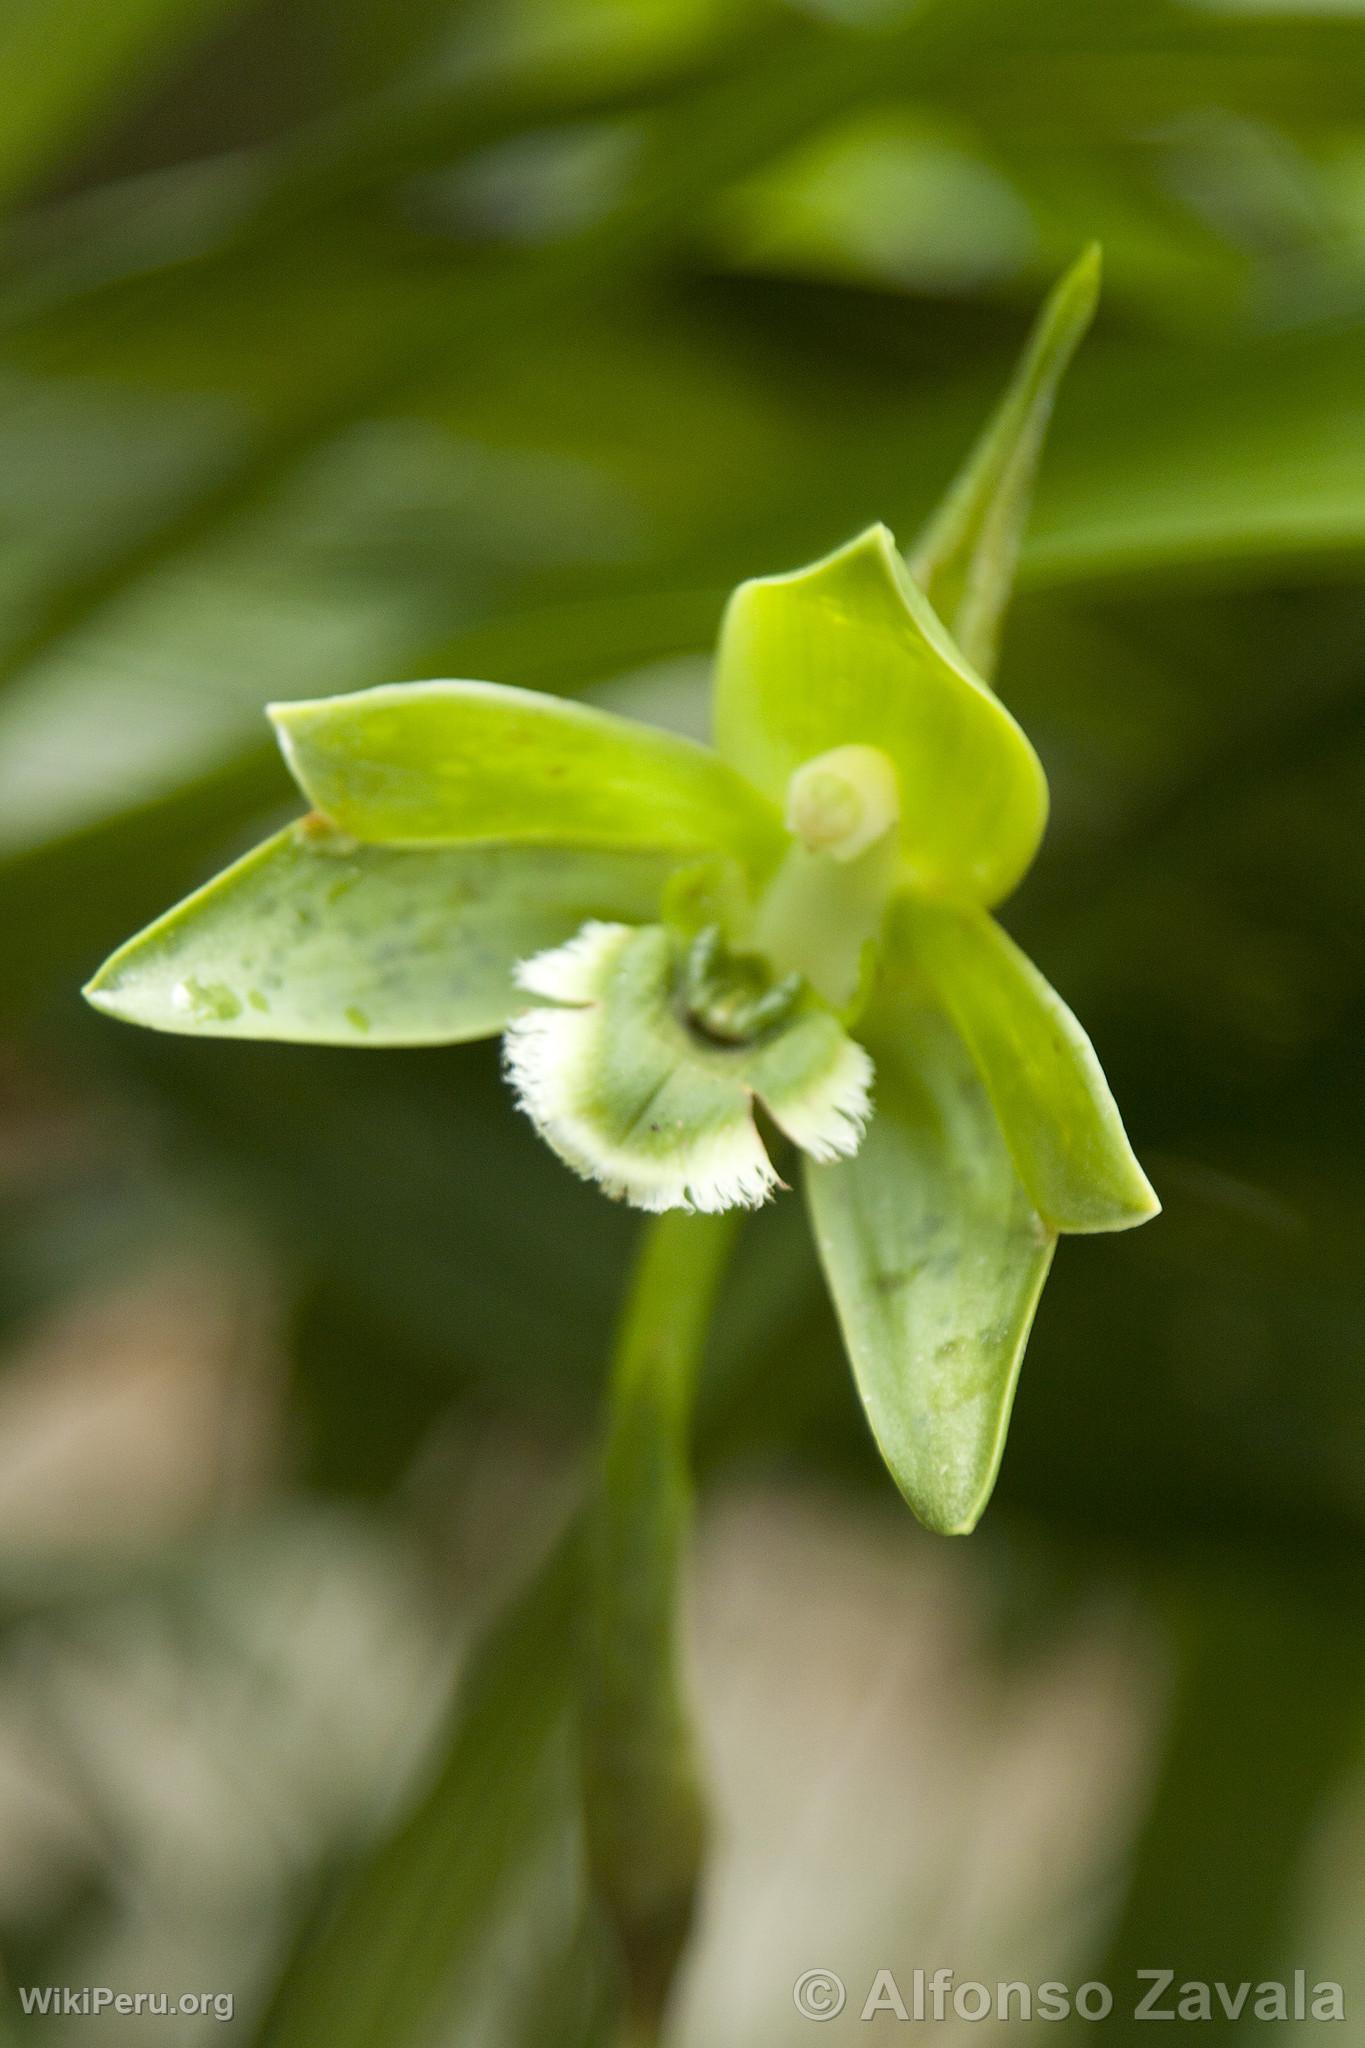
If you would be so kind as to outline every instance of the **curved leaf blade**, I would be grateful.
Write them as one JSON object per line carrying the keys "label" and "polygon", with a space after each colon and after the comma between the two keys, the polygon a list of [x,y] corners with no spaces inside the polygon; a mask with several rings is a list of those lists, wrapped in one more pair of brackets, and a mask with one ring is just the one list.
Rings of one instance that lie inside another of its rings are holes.
{"label": "curved leaf blade", "polygon": [[965,1041],[989,1096],[1020,1176],[1043,1217],[1059,1232],[1098,1232],[1131,1228],[1159,1214],[1160,1204],[1131,1147],[1116,1104],[1090,1040],[1072,1012],[1019,947],[987,914],[906,898],[898,908],[900,941],[909,947]]}
{"label": "curved leaf blade", "polygon": [[[592,1915],[585,1885],[574,1722],[575,1636],[584,1575],[582,1528],[575,1522],[474,1647],[430,1759],[427,1781],[404,1812],[309,1918],[252,2038],[258,2048],[372,2048],[430,2048],[435,2041],[463,2038],[471,2012],[498,2014],[498,2039],[536,2039],[537,2007],[563,1997],[564,2040],[582,2039],[571,2019],[575,1948]],[[537,1959],[520,1977],[504,1961],[508,1954]]]}
{"label": "curved leaf blade", "polygon": [[996,411],[909,558],[910,573],[969,660],[985,678],[994,674],[1002,624],[1011,596],[1038,467],[1061,379],[1094,317],[1100,290],[1101,252],[1093,243],[1058,283],[1041,312],[1014,375]]}
{"label": "curved leaf blade", "polygon": [[93,1005],[126,1021],[181,1034],[304,1043],[383,1046],[453,1043],[495,1035],[525,1001],[512,980],[516,962],[568,938],[591,917],[652,917],[674,862],[666,855],[511,846],[405,849],[365,846],[313,818],[297,821],[250,853],[117,950],[84,990]]}
{"label": "curved leaf blade", "polygon": [[389,685],[338,697],[274,705],[269,710],[291,770],[312,804],[338,827],[368,842],[399,844],[494,841],[578,846],[723,850],[760,869],[774,858],[780,841],[780,823],[752,789],[706,749],[668,732],[550,695],[478,682],[455,681]]}
{"label": "curved leaf blade", "polygon": [[877,526],[801,573],[746,581],[731,598],[722,632],[715,691],[716,734],[721,755],[775,802],[782,803],[791,774],[806,761],[837,746],[858,742],[883,749],[895,764],[900,784],[902,850],[912,877],[925,889],[988,904],[1000,899],[1018,882],[1038,849],[1047,815],[1047,788],[1041,765],[1022,729],[966,664],[908,572],[886,527]]}
{"label": "curved leaf blade", "polygon": [[988,1098],[956,1033],[938,1009],[903,995],[883,998],[864,1035],[877,1065],[877,1104],[859,1153],[851,1160],[807,1169],[806,1188],[816,1240],[863,1406],[885,1462],[917,1518],[938,1534],[968,1533],[989,1500],[1001,1457],[1024,1349],[1056,1239],[1037,1215],[1010,1159]]}

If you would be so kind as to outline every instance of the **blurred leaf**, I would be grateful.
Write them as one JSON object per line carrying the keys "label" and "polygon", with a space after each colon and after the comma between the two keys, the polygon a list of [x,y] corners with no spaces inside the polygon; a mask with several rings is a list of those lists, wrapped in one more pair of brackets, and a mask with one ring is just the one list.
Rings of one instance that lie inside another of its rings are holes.
{"label": "blurred leaf", "polygon": [[1002,621],[1012,592],[1037,469],[1060,382],[1095,313],[1100,281],[1100,251],[1092,245],[1059,283],[1043,309],[1009,389],[927,529],[909,555],[909,571],[968,660],[983,678],[994,676]]}
{"label": "blurred leaf", "polygon": [[[1173,1697],[1155,1780],[1107,1950],[1094,1971],[1107,1984],[1136,1984],[1138,1971],[1162,1966],[1174,1972],[1173,2006],[1182,1982],[1281,1982],[1291,1987],[1301,1959],[1300,1892],[1305,1862],[1358,1760],[1365,1659],[1358,1629],[1347,1624],[1330,1583],[1274,1571],[1257,1580],[1235,1569],[1207,1569],[1199,1578],[1162,1589],[1175,1653]],[[1252,1844],[1245,1833],[1248,1810],[1258,1816]],[[1305,1667],[1316,1674],[1311,1689],[1302,1683]]]}
{"label": "blurred leaf", "polygon": [[590,917],[648,918],[656,908],[671,863],[648,855],[497,846],[419,850],[364,846],[314,819],[291,825],[125,945],[100,969],[85,991],[95,1006],[128,1021],[186,1034],[341,1044],[436,1044],[495,1035],[519,1003],[511,972],[518,961],[569,938]]}
{"label": "blurred leaf", "polygon": [[[307,469],[269,518],[254,517],[159,576],[11,685],[0,718],[0,836],[24,844],[165,791],[249,743],[263,695],[357,686],[392,673],[487,674],[559,689],[661,653],[707,646],[726,580],[752,564],[759,550],[818,542],[836,518],[902,497],[917,515],[983,395],[975,372],[964,394],[899,336],[892,365],[865,363],[858,408],[839,400],[824,375],[801,404],[790,349],[747,337],[777,307],[757,302],[741,324],[690,308],[684,333],[647,301],[626,324],[582,320],[560,340],[572,406],[528,370],[501,376],[441,432],[379,427]],[[1216,397],[1187,387],[1197,359],[1168,357],[1160,405],[1150,394],[1157,371],[1101,349],[1100,377],[1084,362],[1040,497],[1046,549],[1024,555],[1028,574],[1083,585],[1151,563],[1225,580],[1245,548],[1277,548],[1260,525],[1289,484],[1244,489],[1226,451],[1251,428],[1242,415],[1206,450],[1198,439]],[[1048,726],[1027,719],[1052,757],[1103,770],[1092,749],[1104,715],[1068,649],[1046,681]],[[107,431],[85,385],[68,433],[34,434],[18,473],[52,479]],[[1353,463],[1357,375],[1344,356],[1320,397],[1338,470]],[[1176,721],[1196,715],[1205,696],[1183,687],[1173,654],[1162,719],[1132,722],[1135,745],[1180,744]],[[1193,538],[1178,494],[1188,466],[1201,493],[1211,463],[1223,463],[1226,498],[1215,533]],[[15,490],[12,563],[43,529],[42,500]],[[1053,469],[1075,516],[1062,556],[1049,558]],[[602,558],[635,520],[650,540],[635,564],[609,566]],[[1293,350],[1307,379],[1339,349],[1317,336]],[[1148,503],[1158,525],[1112,526],[1121,500],[1124,513]],[[1272,398],[1277,410],[1304,402],[1298,375]],[[81,502],[103,503],[88,461],[81,466]],[[127,421],[128,442],[149,440],[141,407]],[[805,301],[790,323],[807,334],[818,308]],[[1293,518],[1318,517],[1301,480]],[[108,465],[112,479],[130,460],[121,435]],[[541,506],[539,524],[517,523],[515,504]],[[1161,478],[1146,478],[1149,448],[1159,441]],[[598,531],[597,554],[571,550]],[[1124,773],[1133,748],[1123,748],[1111,772]],[[1350,546],[1349,526],[1325,550]]]}
{"label": "blurred leaf", "polygon": [[[424,2048],[446,2030],[466,2030],[489,1997],[514,2010],[519,1988],[495,1960],[520,1944],[538,1977],[571,1955],[580,1937],[581,1899],[575,1880],[580,1850],[570,1713],[574,1689],[573,1622],[582,1566],[580,1544],[572,1539],[560,1544],[527,1590],[492,1627],[459,1691],[448,1727],[438,1742],[433,1776],[404,1819],[345,1882],[336,1901],[323,1907],[286,1968],[256,2038],[260,2048]],[[523,2017],[528,2028],[540,2022],[533,2010]]]}
{"label": "blurred leaf", "polygon": [[[610,282],[686,231],[704,197],[859,96],[884,65],[887,43],[910,50],[954,13],[944,0],[929,0],[910,27],[897,37],[847,37],[818,22],[790,17],[762,27],[716,78],[704,78],[651,121],[630,186],[605,211],[530,252],[513,247],[487,263],[458,267],[455,280],[428,264],[388,265],[389,287],[365,291],[350,318],[319,323],[313,349],[279,350],[280,299],[271,303],[268,348],[277,378],[282,368],[290,386],[288,404],[252,424],[230,462],[214,466],[173,508],[126,532],[110,533],[101,557],[49,591],[42,607],[8,649],[0,671],[11,676],[61,639],[93,619],[151,573],[181,560],[272,494],[292,471],[355,420],[408,401],[461,356],[496,361],[500,350],[534,352],[548,310],[599,296]],[[289,285],[277,284],[275,294],[310,293],[319,238],[308,234],[306,265],[291,246],[283,252]],[[238,275],[219,296],[218,311],[229,326],[258,299]],[[377,240],[386,253],[394,243],[391,224],[381,220]],[[346,247],[355,241],[353,222],[329,239]],[[215,328],[200,309],[200,337]]]}
{"label": "blurred leaf", "polygon": [[291,769],[310,801],[335,824],[364,840],[398,844],[502,840],[523,844],[730,852],[761,870],[779,845],[779,824],[738,777],[706,751],[663,730],[528,692],[482,683],[419,683],[389,686],[337,698],[275,706],[271,712]]}
{"label": "blurred leaf", "polygon": [[1017,188],[1002,178],[950,107],[932,107],[920,102],[871,106],[830,127],[724,196],[716,208],[715,238],[732,264],[747,271],[806,274],[945,297],[1031,271],[1036,238],[1028,207]]}
{"label": "blurred leaf", "polygon": [[1000,1123],[1018,1173],[1041,1216],[1056,1231],[1126,1229],[1155,1215],[1160,1206],[1129,1144],[1116,1105],[1090,1041],[1073,1015],[1029,959],[986,914],[907,896],[898,907],[901,941],[909,958],[930,977],[936,995],[967,1045]]}
{"label": "blurred leaf", "polygon": [[146,73],[147,64],[164,65],[186,40],[242,5],[244,0],[8,0],[0,19],[0,75],[11,81],[6,122],[0,136],[0,206],[7,206],[25,186],[48,171],[72,138],[106,100]]}
{"label": "blurred leaf", "polygon": [[1067,441],[1047,469],[1023,562],[1028,578],[1055,582],[1155,569],[1243,574],[1264,563],[1330,562],[1365,545],[1365,380],[1361,373],[1362,335],[1358,327],[1332,326],[1323,331],[1176,355],[1156,365],[1147,350],[1118,353],[1090,378],[1085,366],[1076,374]]}
{"label": "blurred leaf", "polygon": [[876,1064],[876,1110],[858,1153],[852,1160],[807,1168],[805,1182],[817,1243],[867,1417],[882,1454],[910,1506],[927,1526],[944,1534],[966,1533],[977,1523],[995,1481],[1027,1335],[1056,1241],[1035,1213],[1010,1160],[991,1105],[952,1026],[933,1008],[892,993],[866,1021],[863,1031]]}
{"label": "blurred leaf", "polygon": [[727,608],[718,659],[715,706],[717,741],[723,755],[780,805],[792,774],[808,760],[847,743],[871,745],[889,754],[900,780],[902,850],[914,881],[929,889],[978,901],[996,901],[1018,881],[1037,849],[1046,816],[1047,794],[1041,767],[1022,731],[962,660],[899,558],[887,529],[878,526],[807,570],[743,583]]}

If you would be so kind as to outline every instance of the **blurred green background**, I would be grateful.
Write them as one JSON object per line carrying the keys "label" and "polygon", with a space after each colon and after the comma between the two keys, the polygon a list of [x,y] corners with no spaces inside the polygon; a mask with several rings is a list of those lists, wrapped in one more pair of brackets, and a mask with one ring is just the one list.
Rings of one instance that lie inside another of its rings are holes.
{"label": "blurred green background", "polygon": [[[675,2018],[679,2048],[778,2048],[807,2039],[791,1980],[826,1965],[851,1985],[831,2041],[882,2037],[853,2016],[876,1967],[1115,1983],[1120,2010],[1137,1966],[1253,1981],[1301,1968],[1345,1986],[1348,2038],[1365,2041],[1364,1377],[1365,263],[1365,6],[1280,0],[2,0],[0,16],[0,1453],[0,1932],[15,2040],[247,2041],[305,2048],[581,2048],[610,2040],[609,1975],[583,1889],[568,1743],[567,1603],[553,1572],[509,1610],[577,1494],[634,1224],[562,1171],[509,1108],[491,1048],[386,1055],[186,1044],[118,1028],[82,1009],[77,985],[123,936],[295,808],[261,705],[419,675],[477,676],[581,695],[697,731],[719,607],[735,580],[798,565],[878,516],[908,541],[981,422],[1043,289],[1086,239],[1105,244],[1106,302],[1061,403],[1000,680],[1052,777],[1049,843],[1005,920],[1088,1023],[1167,1214],[1136,1237],[1064,1243],[1039,1316],[996,1503],[968,1545],[919,1532],[872,1453],[791,1199],[747,1225],[704,1385],[693,1655],[719,1831],[701,1930]],[[234,2021],[18,2017],[19,1985],[233,1992]]]}

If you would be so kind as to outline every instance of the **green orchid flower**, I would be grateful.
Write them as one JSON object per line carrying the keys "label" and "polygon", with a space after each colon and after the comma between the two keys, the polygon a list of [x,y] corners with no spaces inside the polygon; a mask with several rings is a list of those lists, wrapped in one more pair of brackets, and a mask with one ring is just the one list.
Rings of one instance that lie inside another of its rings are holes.
{"label": "green orchid flower", "polygon": [[869,1421],[892,1474],[920,1519],[946,1533],[972,1528],[992,1488],[1027,1334],[1058,1233],[1123,1229],[1157,1212],[1090,1043],[1067,1007],[990,916],[1036,857],[1046,824],[1047,782],[1032,745],[988,683],[1037,461],[1059,378],[1092,313],[1099,272],[1088,254],[1053,294],[1002,407],[909,563],[880,524],[805,570],[743,583],[725,612],[715,673],[714,749],[572,702],[477,681],[406,683],[271,710],[285,757],[312,810],[117,951],[85,991],[98,1008],[143,1026],[202,1035],[378,1046],[446,1043],[502,1034],[516,1100],[569,1167],[639,1209],[714,1211],[768,1200],[799,1154],[815,1237]]}

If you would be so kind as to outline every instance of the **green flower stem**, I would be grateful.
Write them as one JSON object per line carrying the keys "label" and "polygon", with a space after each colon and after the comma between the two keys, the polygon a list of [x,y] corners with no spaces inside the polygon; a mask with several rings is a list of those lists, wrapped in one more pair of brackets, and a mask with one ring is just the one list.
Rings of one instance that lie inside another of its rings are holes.
{"label": "green flower stem", "polygon": [[700,1217],[670,1211],[647,1225],[614,1363],[601,1483],[592,1529],[591,1582],[585,1649],[583,1739],[588,1851],[592,1875],[619,1944],[627,1998],[625,2042],[636,2048],[655,2041],[675,1970],[689,1933],[703,1851],[705,1822],[682,1674],[680,1590],[692,1518],[688,1445],[696,1374],[714,1299],[736,1230],[736,1216]]}

